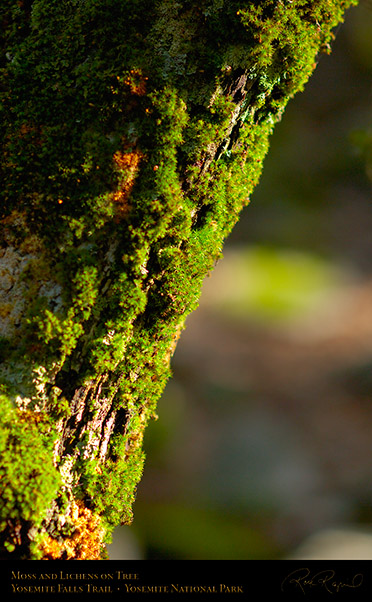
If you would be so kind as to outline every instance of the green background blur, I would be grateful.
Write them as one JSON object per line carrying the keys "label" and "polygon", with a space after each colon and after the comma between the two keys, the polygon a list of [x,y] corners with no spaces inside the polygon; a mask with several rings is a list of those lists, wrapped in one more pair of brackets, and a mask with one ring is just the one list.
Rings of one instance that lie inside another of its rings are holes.
{"label": "green background blur", "polygon": [[[145,440],[146,462],[143,480],[139,486],[133,526],[118,528],[108,549],[111,559],[270,559],[300,556],[326,557],[328,544],[336,537],[337,551],[341,555],[341,540],[347,542],[343,557],[372,557],[372,393],[372,147],[370,143],[372,128],[372,3],[366,1],[348,12],[344,26],[339,29],[331,56],[322,56],[316,71],[305,90],[290,103],[273,136],[260,184],[224,249],[224,256],[204,286],[199,309],[189,317],[173,360],[173,376],[158,406],[159,420],[150,424]],[[309,541],[315,543],[310,553],[306,547]]]}

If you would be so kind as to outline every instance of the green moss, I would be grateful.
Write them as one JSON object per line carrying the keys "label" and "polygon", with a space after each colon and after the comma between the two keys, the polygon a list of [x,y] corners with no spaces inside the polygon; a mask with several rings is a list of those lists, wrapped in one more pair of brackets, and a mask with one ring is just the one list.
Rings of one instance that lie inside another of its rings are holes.
{"label": "green moss", "polygon": [[[177,335],[182,329],[187,315],[197,306],[203,279],[221,255],[223,244],[259,179],[272,128],[292,96],[301,89],[315,67],[319,51],[328,49],[333,29],[353,0],[228,0],[188,1],[112,0],[35,0],[31,3],[4,0],[2,18],[2,45],[5,59],[0,65],[3,152],[0,168],[3,183],[1,203],[4,228],[0,234],[0,245],[16,239],[19,248],[28,248],[31,235],[37,238],[37,252],[22,255],[25,311],[4,354],[2,372],[13,397],[29,398],[29,410],[38,409],[72,431],[64,452],[73,463],[56,499],[60,512],[66,511],[66,495],[77,496],[103,517],[110,529],[118,520],[130,521],[136,486],[143,470],[142,433],[170,374],[169,362]],[[12,427],[6,413],[3,444],[7,471],[11,471],[12,453],[5,451],[19,449],[19,461],[14,459],[14,487],[6,490],[4,512],[37,524],[57,485],[50,460],[45,462],[46,478],[33,513],[25,492],[39,483],[46,442],[41,424],[30,423],[23,433],[17,410],[11,410],[16,418]],[[85,421],[97,421],[103,406],[118,417],[104,458],[76,423],[76,392],[86,391]],[[34,449],[39,469],[32,473],[27,449]],[[66,458],[57,456],[56,461],[61,470]],[[18,506],[15,485],[23,492]],[[22,227],[17,226],[16,211],[22,218]],[[20,461],[27,468],[20,477]]]}
{"label": "green moss", "polygon": [[122,524],[131,524],[133,517],[132,506],[135,500],[135,496],[138,484],[142,476],[143,468],[145,456],[139,447],[126,456],[124,454],[120,460],[117,455],[119,451],[123,454],[125,453],[125,446],[121,440],[119,447],[114,440],[112,450],[114,459],[109,460],[98,476],[97,473],[83,476],[86,480],[87,486],[86,490],[88,495],[93,502],[96,511],[104,516],[106,531],[106,539],[108,540],[115,526]]}
{"label": "green moss", "polygon": [[[1,426],[0,435],[0,532],[5,531],[11,523],[15,528],[26,522],[39,527],[45,518],[46,512],[57,492],[60,484],[60,477],[52,461],[52,447],[55,436],[50,422],[46,416],[40,413],[26,412],[17,412],[3,393],[0,397],[1,410],[0,415]],[[6,540],[4,546],[10,552],[14,546],[14,542]]]}

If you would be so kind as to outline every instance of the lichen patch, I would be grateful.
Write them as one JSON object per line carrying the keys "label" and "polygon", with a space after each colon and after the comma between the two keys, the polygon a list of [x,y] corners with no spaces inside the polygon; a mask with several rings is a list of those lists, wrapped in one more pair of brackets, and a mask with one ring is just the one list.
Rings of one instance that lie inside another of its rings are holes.
{"label": "lichen patch", "polygon": [[104,531],[101,524],[101,519],[85,506],[80,500],[71,502],[69,520],[73,530],[71,536],[64,539],[56,539],[47,534],[43,538],[40,548],[42,555],[42,559],[47,560],[61,559],[90,560],[100,560],[102,552]]}
{"label": "lichen patch", "polygon": [[128,200],[134,185],[141,161],[143,158],[143,154],[138,149],[130,152],[117,151],[113,156],[113,160],[118,177],[118,189],[111,194],[111,199],[114,204],[117,216],[122,217],[128,214],[130,206]]}

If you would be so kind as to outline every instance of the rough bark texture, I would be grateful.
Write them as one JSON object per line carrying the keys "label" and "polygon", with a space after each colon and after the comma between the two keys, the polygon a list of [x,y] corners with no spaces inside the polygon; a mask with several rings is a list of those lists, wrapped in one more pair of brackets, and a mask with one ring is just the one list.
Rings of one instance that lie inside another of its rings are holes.
{"label": "rough bark texture", "polygon": [[143,468],[142,436],[146,423],[156,415],[156,403],[170,374],[169,363],[187,314],[197,306],[202,281],[221,254],[222,245],[257,182],[270,133],[291,95],[300,90],[314,69],[319,51],[329,49],[333,29],[354,0],[207,0],[203,2],[166,0],[6,0],[2,1],[1,130],[3,143],[0,249],[1,468],[0,535],[4,556],[18,558],[73,559],[99,558],[115,524],[131,521],[135,490]]}

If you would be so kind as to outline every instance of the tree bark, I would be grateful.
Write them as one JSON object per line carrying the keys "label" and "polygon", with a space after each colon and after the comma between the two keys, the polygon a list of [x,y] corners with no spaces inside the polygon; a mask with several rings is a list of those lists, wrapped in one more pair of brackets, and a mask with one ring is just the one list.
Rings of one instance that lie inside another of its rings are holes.
{"label": "tree bark", "polygon": [[222,245],[258,180],[270,133],[289,99],[302,88],[315,67],[318,53],[329,48],[332,32],[354,0],[208,0],[204,2],[167,0],[20,0],[4,0],[1,18],[3,47],[0,82],[3,145],[0,250],[1,467],[0,538],[4,557],[30,559],[98,559],[104,557],[104,544],[117,524],[131,522],[135,491],[143,469],[142,437],[147,422],[156,416],[156,403],[170,374],[169,362],[187,315],[197,307],[202,281],[221,255]]}

